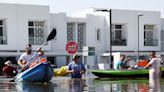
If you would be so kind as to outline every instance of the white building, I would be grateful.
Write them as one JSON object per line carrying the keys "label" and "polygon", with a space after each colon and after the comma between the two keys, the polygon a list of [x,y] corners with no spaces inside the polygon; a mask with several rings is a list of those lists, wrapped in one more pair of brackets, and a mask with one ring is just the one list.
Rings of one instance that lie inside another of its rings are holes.
{"label": "white building", "polygon": [[[49,60],[58,67],[65,65],[70,62],[72,56],[68,54],[65,49],[66,43],[69,41],[73,41],[77,42],[79,46],[79,50],[78,54],[82,55],[83,49],[82,51],[83,46],[95,47],[95,55],[91,56],[85,56],[80,59],[87,65],[95,66],[99,63],[103,63],[107,65],[109,64],[109,56],[104,56],[105,53],[109,52],[110,47],[109,17],[109,13],[105,12],[94,12],[94,9],[90,9],[74,13],[70,16],[68,16],[64,13],[60,13],[54,14],[49,12],[49,6],[28,5],[12,4],[0,4],[0,11],[1,9],[0,18],[0,56],[1,61],[6,60],[3,58],[7,57],[10,59],[17,60],[20,54],[24,52],[24,48],[27,43],[31,43],[34,50],[38,48],[46,39],[47,36],[52,29],[57,29],[57,35],[54,40],[51,41],[45,46],[43,48],[48,59]],[[163,38],[162,33],[164,36],[164,25],[164,20],[160,18],[160,12],[154,11],[149,11],[127,10],[120,10],[112,9],[112,52],[121,52],[129,56],[137,56],[136,52],[138,51],[138,41],[139,45],[140,56],[147,55],[147,51],[156,51],[161,53],[164,49],[162,48],[163,44]],[[139,42],[138,39],[138,29],[139,31]],[[141,13],[143,16],[138,17]]]}

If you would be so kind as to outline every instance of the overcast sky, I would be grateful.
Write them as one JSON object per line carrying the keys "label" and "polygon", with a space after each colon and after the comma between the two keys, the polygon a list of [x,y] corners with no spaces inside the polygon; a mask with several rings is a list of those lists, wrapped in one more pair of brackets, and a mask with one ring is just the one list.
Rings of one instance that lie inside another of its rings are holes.
{"label": "overcast sky", "polygon": [[155,11],[160,11],[161,13],[161,17],[164,18],[164,0],[0,0],[0,3],[8,3],[25,4],[42,5],[48,5],[50,8],[50,12],[53,13],[62,12],[66,12],[68,14],[72,14],[70,13],[74,12],[85,9],[93,7],[98,8],[122,9],[138,10]]}

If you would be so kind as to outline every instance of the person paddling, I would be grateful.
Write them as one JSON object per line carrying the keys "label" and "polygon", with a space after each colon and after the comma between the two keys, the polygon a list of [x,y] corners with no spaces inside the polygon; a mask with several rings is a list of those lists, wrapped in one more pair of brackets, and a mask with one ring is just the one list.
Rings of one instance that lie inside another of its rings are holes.
{"label": "person paddling", "polygon": [[24,70],[28,69],[30,64],[38,59],[38,57],[42,56],[44,54],[43,51],[42,52],[40,47],[37,51],[37,53],[32,52],[32,45],[31,44],[27,44],[25,48],[25,50],[26,52],[21,55],[18,61],[18,63],[22,68]]}

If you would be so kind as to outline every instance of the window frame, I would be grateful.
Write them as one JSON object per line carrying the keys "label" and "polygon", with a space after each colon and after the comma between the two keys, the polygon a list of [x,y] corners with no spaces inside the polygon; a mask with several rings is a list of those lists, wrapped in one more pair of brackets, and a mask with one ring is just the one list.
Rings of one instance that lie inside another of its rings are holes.
{"label": "window frame", "polygon": [[[28,42],[33,45],[39,45],[43,44],[46,38],[45,38],[47,26],[47,21],[43,20],[29,20],[28,22],[28,38],[29,36]],[[30,29],[34,29],[31,31],[33,31],[31,35],[30,33]],[[29,23],[31,22],[34,24],[30,25]]]}
{"label": "window frame", "polygon": [[6,21],[7,23],[6,19],[0,19],[1,22],[2,20],[1,24],[2,23],[0,26],[1,28],[2,26],[2,36],[1,34],[0,38],[2,38],[1,43],[0,41],[0,45],[7,45],[8,43],[7,39],[8,41],[7,36],[7,32],[6,23],[7,25]]}

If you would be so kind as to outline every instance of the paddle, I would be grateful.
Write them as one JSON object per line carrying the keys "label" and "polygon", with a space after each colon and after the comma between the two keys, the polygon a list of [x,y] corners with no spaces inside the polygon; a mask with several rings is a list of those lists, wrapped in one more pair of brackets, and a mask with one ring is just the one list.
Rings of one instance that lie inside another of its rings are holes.
{"label": "paddle", "polygon": [[53,29],[47,38],[47,40],[39,47],[42,48],[45,44],[45,43],[53,39],[54,39],[54,38],[56,35],[56,29]]}
{"label": "paddle", "polygon": [[[40,47],[41,49],[45,44],[45,43],[55,38],[57,31],[56,33],[56,28],[55,30],[54,28],[48,36],[46,40]],[[28,63],[26,65],[30,64],[29,63],[33,58],[37,52],[30,58],[30,59]],[[17,76],[16,76],[11,80],[10,81],[10,82],[14,82]],[[18,76],[23,70],[23,69],[17,74]]]}

